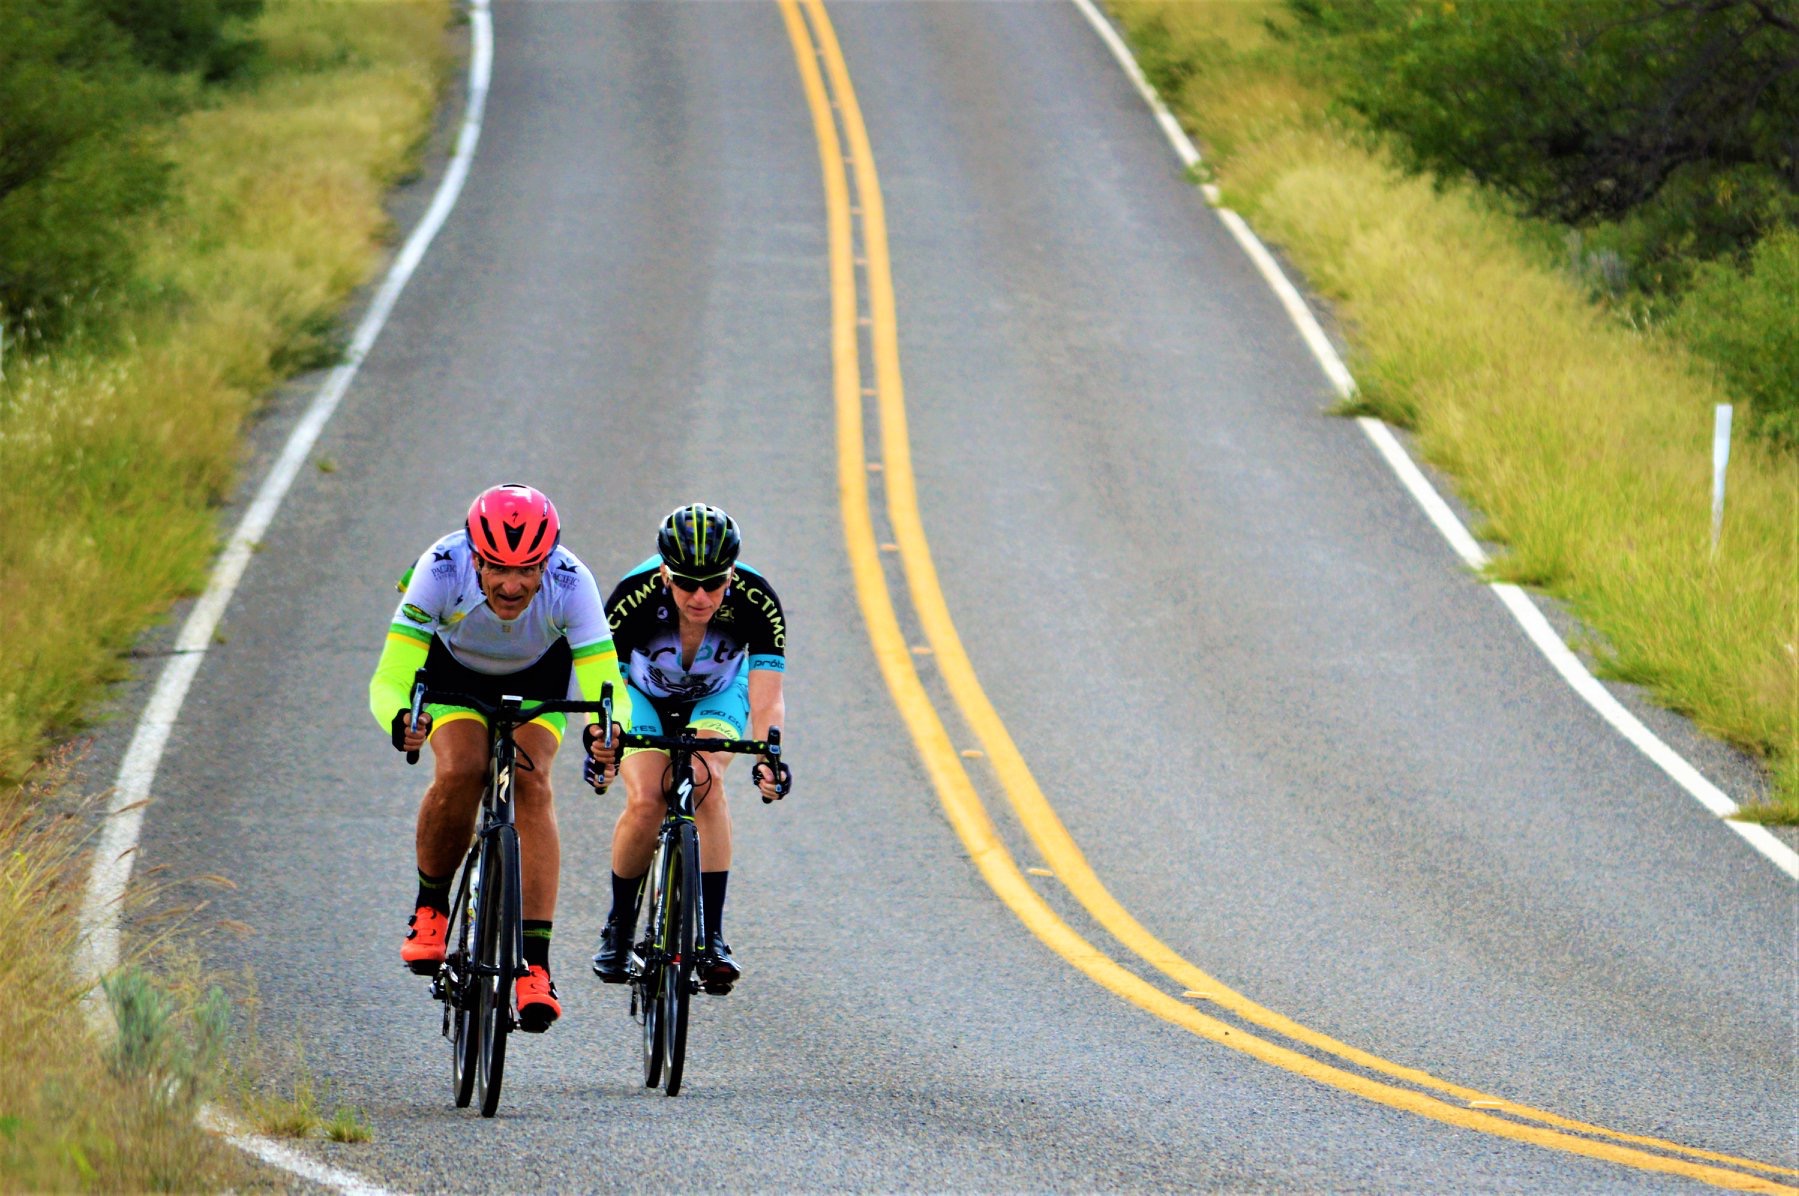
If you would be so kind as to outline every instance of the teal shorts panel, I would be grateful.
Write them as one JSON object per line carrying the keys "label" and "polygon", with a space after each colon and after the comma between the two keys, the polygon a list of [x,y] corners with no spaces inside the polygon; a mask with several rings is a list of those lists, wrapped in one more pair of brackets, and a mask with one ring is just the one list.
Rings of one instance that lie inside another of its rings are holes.
{"label": "teal shorts panel", "polygon": [[[641,735],[673,735],[687,729],[716,732],[728,738],[746,738],[750,723],[748,672],[741,672],[735,682],[719,693],[702,697],[692,704],[652,699],[627,682],[632,704],[632,732]],[[647,749],[631,749],[628,753]]]}

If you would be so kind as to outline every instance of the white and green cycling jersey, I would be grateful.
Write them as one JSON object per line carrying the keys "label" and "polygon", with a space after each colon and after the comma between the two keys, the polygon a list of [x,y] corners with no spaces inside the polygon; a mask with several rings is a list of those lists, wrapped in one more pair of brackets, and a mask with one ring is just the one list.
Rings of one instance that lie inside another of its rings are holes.
{"label": "white and green cycling jersey", "polygon": [[616,720],[629,726],[629,699],[621,679],[609,625],[592,573],[572,552],[558,546],[545,564],[543,583],[524,612],[514,620],[501,620],[488,605],[476,573],[473,549],[465,531],[459,529],[439,539],[400,579],[401,600],[393,615],[385,646],[369,687],[371,713],[386,731],[396,710],[409,706],[414,673],[425,662],[435,638],[459,665],[477,674],[499,677],[527,670],[560,641],[566,640],[574,661],[568,697],[597,702],[603,683],[614,683]]}

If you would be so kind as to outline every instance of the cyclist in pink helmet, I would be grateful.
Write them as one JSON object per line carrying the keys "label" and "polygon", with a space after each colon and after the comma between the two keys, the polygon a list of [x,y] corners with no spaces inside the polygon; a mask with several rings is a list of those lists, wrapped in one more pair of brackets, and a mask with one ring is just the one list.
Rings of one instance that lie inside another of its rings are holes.
{"label": "cyclist in pink helmet", "polygon": [[[473,831],[488,763],[485,719],[469,708],[429,705],[416,732],[409,728],[410,691],[416,669],[425,667],[428,687],[497,702],[506,693],[529,698],[599,700],[602,684],[612,682],[622,725],[630,726],[629,703],[595,580],[582,562],[560,544],[560,522],[551,500],[530,486],[512,483],[485,489],[469,507],[464,527],[439,538],[400,579],[401,598],[369,689],[371,712],[399,751],[417,751],[429,742],[436,772],[419,806],[416,831],[418,892],[401,959],[415,973],[432,975],[444,958],[451,882]],[[551,763],[565,731],[565,715],[547,714],[516,730],[515,742],[534,767],[517,770],[515,818],[522,856],[525,975],[516,986],[519,1023],[524,1030],[543,1031],[562,1010],[550,977],[548,955],[559,880],[559,837],[550,785]],[[614,755],[595,745],[594,757],[611,773]]]}

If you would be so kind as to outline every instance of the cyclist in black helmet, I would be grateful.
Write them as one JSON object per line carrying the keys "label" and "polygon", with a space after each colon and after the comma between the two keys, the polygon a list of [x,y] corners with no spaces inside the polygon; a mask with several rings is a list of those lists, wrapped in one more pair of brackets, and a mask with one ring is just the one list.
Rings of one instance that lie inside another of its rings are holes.
{"label": "cyclist in black helmet", "polygon": [[[734,521],[719,508],[697,503],[677,508],[661,523],[657,553],[622,579],[605,604],[613,640],[631,699],[632,732],[649,735],[678,734],[685,728],[702,737],[761,739],[784,720],[784,618],[778,596],[762,574],[739,561],[740,533]],[[637,888],[648,869],[665,806],[662,789],[667,754],[649,749],[630,749],[618,769],[626,789],[626,807],[618,819],[612,842],[613,904],[592,967],[607,983],[622,983],[633,934]],[[733,757],[724,753],[695,755],[695,818],[701,849],[701,877],[707,935],[697,969],[708,993],[727,994],[741,973],[721,932],[732,846],[730,818],[723,777]],[[765,765],[752,774],[763,798],[780,798],[777,780]]]}

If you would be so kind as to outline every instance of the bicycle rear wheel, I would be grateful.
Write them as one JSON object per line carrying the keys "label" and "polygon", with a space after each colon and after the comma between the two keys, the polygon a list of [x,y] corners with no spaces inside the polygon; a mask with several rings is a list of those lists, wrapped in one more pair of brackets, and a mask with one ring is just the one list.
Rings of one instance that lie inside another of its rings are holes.
{"label": "bicycle rear wheel", "polygon": [[665,1052],[665,1021],[662,1014],[660,961],[666,949],[666,906],[663,895],[667,890],[666,862],[670,854],[664,845],[658,845],[641,899],[641,908],[647,920],[641,973],[633,981],[636,999],[643,1018],[643,1051],[644,1087],[655,1088],[660,1084]]}
{"label": "bicycle rear wheel", "polygon": [[478,1065],[478,1033],[471,1008],[472,986],[469,967],[476,943],[474,894],[478,891],[479,849],[469,852],[449,911],[456,927],[455,947],[447,957],[448,966],[440,995],[445,1005],[445,1034],[451,1039],[453,1095],[456,1108],[466,1108],[472,1099]]}
{"label": "bicycle rear wheel", "polygon": [[517,833],[511,825],[502,825],[486,837],[481,892],[476,902],[480,946],[479,966],[475,974],[475,1016],[479,1038],[476,1084],[481,1116],[493,1117],[497,1109],[502,1085],[507,1037],[512,1027],[512,987],[522,942],[520,875]]}
{"label": "bicycle rear wheel", "polygon": [[673,857],[668,894],[670,952],[662,970],[662,1002],[665,1047],[664,1076],[666,1096],[678,1096],[684,1072],[684,1058],[695,965],[695,919],[699,904],[699,854],[697,834],[691,822],[679,825],[678,849],[670,853]]}

